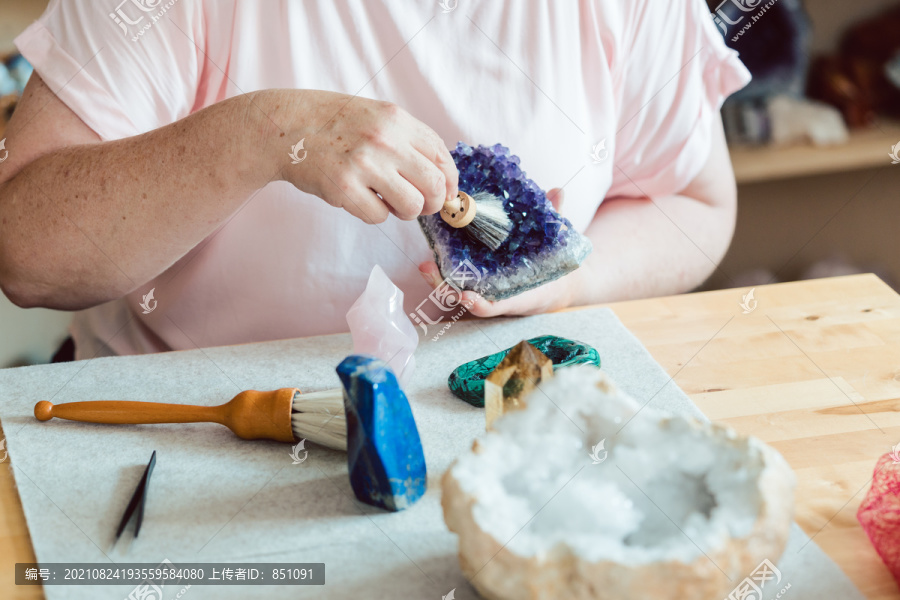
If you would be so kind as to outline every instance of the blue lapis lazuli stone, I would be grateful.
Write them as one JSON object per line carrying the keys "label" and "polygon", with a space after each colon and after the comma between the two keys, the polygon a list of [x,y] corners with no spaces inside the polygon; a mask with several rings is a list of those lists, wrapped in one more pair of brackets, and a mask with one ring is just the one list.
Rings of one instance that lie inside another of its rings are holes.
{"label": "blue lapis lazuli stone", "polygon": [[351,486],[357,498],[365,503],[392,511],[399,511],[409,507],[425,493],[427,481],[426,467],[422,445],[409,403],[392,370],[380,359],[363,355],[353,355],[344,359],[336,369],[342,384],[347,427],[347,455]]}

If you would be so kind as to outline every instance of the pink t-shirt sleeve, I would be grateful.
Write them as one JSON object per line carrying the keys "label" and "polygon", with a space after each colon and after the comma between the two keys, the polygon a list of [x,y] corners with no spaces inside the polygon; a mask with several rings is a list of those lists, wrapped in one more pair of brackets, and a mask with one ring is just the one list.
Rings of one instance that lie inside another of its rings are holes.
{"label": "pink t-shirt sleeve", "polygon": [[669,2],[627,2],[626,30],[623,34],[617,77],[622,83],[618,91],[615,162],[612,185],[606,196],[657,197],[679,193],[695,178],[706,162],[710,152],[713,127],[723,100],[750,82],[750,75],[733,50],[727,47],[713,24],[705,3],[701,0],[673,0]]}
{"label": "pink t-shirt sleeve", "polygon": [[117,139],[143,133],[189,115],[194,105],[202,63],[203,32],[202,5],[194,0],[145,0],[142,4],[127,0],[116,6],[94,0],[52,0],[46,12],[14,40],[17,47],[47,84],[67,106],[104,140]]}

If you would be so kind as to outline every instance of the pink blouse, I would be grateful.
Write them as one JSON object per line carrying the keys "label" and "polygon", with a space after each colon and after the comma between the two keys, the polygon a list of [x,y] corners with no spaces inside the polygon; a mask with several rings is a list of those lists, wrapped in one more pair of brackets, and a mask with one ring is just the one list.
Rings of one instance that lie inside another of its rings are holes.
{"label": "pink blouse", "polygon": [[[566,185],[564,215],[583,231],[606,196],[666,196],[681,191],[698,173],[710,153],[711,129],[722,101],[749,81],[749,73],[721,39],[702,0],[459,1],[337,2],[330,0],[124,0],[117,6],[90,0],[53,0],[45,14],[15,40],[20,50],[59,97],[105,141],[131,136],[163,126],[228,97],[266,88],[324,89],[394,102],[434,129],[451,149],[460,139],[472,145],[503,143],[519,156],[527,174],[545,189]],[[403,289],[410,312],[431,292],[416,270],[431,254],[417,223],[390,219],[379,227],[365,224],[284,182],[267,185],[234,217],[167,270],[123,298],[75,314],[71,328],[79,357],[153,352],[347,331],[345,315],[376,263]],[[141,301],[153,289],[153,301]]]}

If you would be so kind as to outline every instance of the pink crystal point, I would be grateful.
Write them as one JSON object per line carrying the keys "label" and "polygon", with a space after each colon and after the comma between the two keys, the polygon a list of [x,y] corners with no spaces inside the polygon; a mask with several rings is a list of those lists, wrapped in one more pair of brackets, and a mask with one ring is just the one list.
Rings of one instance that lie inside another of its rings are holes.
{"label": "pink crystal point", "polygon": [[404,297],[403,293],[390,279],[377,264],[372,270],[365,290],[348,311],[347,319],[353,342],[353,354],[362,354],[374,356],[386,362],[396,375],[401,386],[407,384],[414,370],[415,364],[414,352],[418,344],[418,334],[404,311],[403,301]]}

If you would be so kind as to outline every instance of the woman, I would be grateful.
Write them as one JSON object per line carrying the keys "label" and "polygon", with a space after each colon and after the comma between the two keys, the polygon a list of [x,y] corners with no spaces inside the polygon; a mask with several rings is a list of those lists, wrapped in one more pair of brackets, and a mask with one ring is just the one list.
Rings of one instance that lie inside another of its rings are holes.
{"label": "woman", "polygon": [[111,11],[91,0],[54,0],[42,18],[17,38],[17,45],[36,70],[7,129],[8,158],[0,167],[0,286],[16,304],[77,311],[71,328],[78,358],[178,349],[345,331],[344,315],[376,263],[404,290],[408,309],[418,305],[440,278],[415,217],[436,212],[456,192],[457,173],[447,149],[461,139],[472,145],[502,143],[519,155],[529,176],[545,188],[564,188],[563,214],[594,243],[594,252],[579,270],[553,283],[502,302],[475,301],[473,315],[528,314],[567,306],[686,291],[704,281],[724,255],[733,231],[737,193],[717,110],[726,96],[746,84],[750,76],[720,38],[701,0],[532,1],[375,3],[277,0],[124,0]]}

